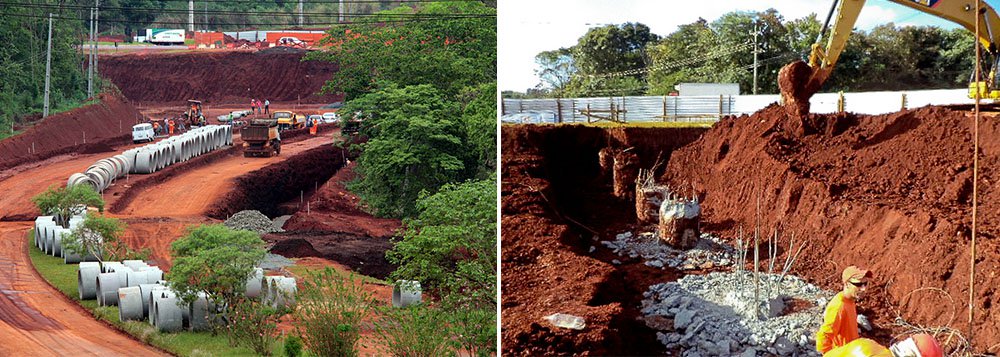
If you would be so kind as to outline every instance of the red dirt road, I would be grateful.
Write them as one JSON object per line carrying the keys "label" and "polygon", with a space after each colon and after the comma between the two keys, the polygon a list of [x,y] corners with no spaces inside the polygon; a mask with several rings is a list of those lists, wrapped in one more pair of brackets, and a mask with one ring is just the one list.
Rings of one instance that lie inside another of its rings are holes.
{"label": "red dirt road", "polygon": [[[187,171],[160,184],[139,193],[128,206],[116,213],[134,217],[164,217],[201,216],[217,198],[222,196],[232,187],[234,178],[246,173],[286,159],[287,157],[331,142],[330,136],[318,136],[302,141],[283,144],[281,156],[266,158],[261,157],[249,158],[243,157],[241,153],[222,159],[212,164]],[[183,196],[183,200],[177,199]]]}
{"label": "red dirt road", "polygon": [[31,226],[30,222],[8,223],[0,223],[0,335],[2,339],[0,346],[0,356],[37,356],[48,355],[79,356],[83,355],[106,356],[157,356],[166,354],[123,335],[117,331],[99,322],[42,280],[35,272],[28,260],[26,235]]}

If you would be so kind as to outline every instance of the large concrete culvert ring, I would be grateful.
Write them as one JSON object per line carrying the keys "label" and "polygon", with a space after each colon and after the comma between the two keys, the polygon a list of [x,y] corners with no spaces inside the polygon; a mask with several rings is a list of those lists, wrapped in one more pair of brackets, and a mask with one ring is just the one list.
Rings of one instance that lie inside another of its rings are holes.
{"label": "large concrete culvert ring", "polygon": [[117,293],[119,304],[119,321],[140,320],[143,318],[143,313],[141,292],[140,288],[136,286],[137,287],[126,287],[118,289]]}
{"label": "large concrete culvert ring", "polygon": [[48,227],[52,227],[56,226],[56,224],[53,216],[37,216],[35,222],[33,236],[35,246],[39,249],[41,249],[42,243],[41,239],[44,235],[44,230]]}
{"label": "large concrete culvert ring", "polygon": [[154,286],[150,287],[148,295],[148,318],[149,324],[155,326],[156,324],[156,315],[154,312],[156,302],[156,298],[160,296],[164,292],[170,289],[159,283]]}
{"label": "large concrete culvert ring", "polygon": [[211,329],[211,322],[216,306],[207,297],[207,293],[200,292],[195,300],[190,304],[189,309],[190,322],[189,324],[191,331],[206,331]]}
{"label": "large concrete culvert ring", "polygon": [[77,278],[78,276],[78,294],[80,300],[86,300],[95,299],[97,296],[97,278],[100,273],[100,263],[96,262],[83,262],[79,264]]}
{"label": "large concrete culvert ring", "polygon": [[294,306],[296,301],[295,295],[297,291],[296,281],[295,278],[276,276],[274,277],[266,277],[264,285],[267,289],[265,301],[273,307],[277,308]]}
{"label": "large concrete culvert ring", "polygon": [[98,275],[96,281],[96,287],[98,304],[101,306],[114,306],[118,304],[118,289],[121,288],[118,278],[118,274],[113,272],[109,273],[103,273]]}
{"label": "large concrete culvert ring", "polygon": [[260,296],[264,277],[262,268],[254,268],[253,272],[247,281],[245,291],[245,296],[253,298]]}
{"label": "large concrete culvert ring", "polygon": [[138,287],[140,290],[143,318],[148,318],[150,305],[151,295],[150,295],[154,287],[163,287],[163,285],[156,283],[149,284],[140,284]]}
{"label": "large concrete culvert ring", "polygon": [[392,307],[405,307],[421,303],[422,295],[420,283],[418,281],[400,280],[394,285],[392,295]]}
{"label": "large concrete culvert ring", "polygon": [[150,314],[155,316],[155,327],[161,332],[177,332],[182,330],[183,326],[183,312],[181,308],[178,304],[178,299],[175,293],[165,290],[161,290],[159,294],[153,294],[153,309]]}

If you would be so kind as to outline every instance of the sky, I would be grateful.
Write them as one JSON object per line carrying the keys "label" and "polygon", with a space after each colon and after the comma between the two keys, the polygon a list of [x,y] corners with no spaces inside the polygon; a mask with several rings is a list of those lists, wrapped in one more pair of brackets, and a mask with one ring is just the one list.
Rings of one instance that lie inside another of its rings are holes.
{"label": "sky", "polygon": [[[510,90],[522,92],[537,85],[540,81],[534,72],[537,67],[533,59],[539,52],[572,46],[592,27],[629,22],[637,22],[647,25],[654,34],[665,36],[675,31],[679,25],[695,22],[699,17],[711,22],[727,13],[735,11],[763,11],[773,7],[786,21],[808,16],[814,12],[822,22],[831,7],[832,0],[746,0],[700,1],[694,2],[678,0],[498,0],[498,73],[500,90]],[[919,26],[928,25],[951,29],[959,26],[945,20],[884,0],[869,0],[863,9],[855,27],[864,30],[869,30],[877,25],[892,22],[899,26],[914,25]],[[995,9],[1000,0],[987,1]]]}

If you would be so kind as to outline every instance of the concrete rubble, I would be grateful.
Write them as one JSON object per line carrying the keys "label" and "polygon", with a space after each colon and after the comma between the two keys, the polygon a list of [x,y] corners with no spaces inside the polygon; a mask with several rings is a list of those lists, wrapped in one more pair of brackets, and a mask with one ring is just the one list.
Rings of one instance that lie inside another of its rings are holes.
{"label": "concrete rubble", "polygon": [[644,232],[634,236],[630,231],[616,235],[615,241],[602,241],[601,244],[610,249],[617,255],[634,259],[642,258],[645,265],[663,269],[667,267],[683,270],[708,269],[730,266],[735,263],[736,250],[717,237],[706,233],[702,234],[692,249],[686,250],[676,249],[658,240],[653,232]]}
{"label": "concrete rubble", "polygon": [[[642,313],[648,327],[658,330],[656,338],[669,349],[680,349],[684,357],[737,355],[742,356],[775,355],[784,356],[820,356],[815,349],[815,332],[822,323],[823,308],[833,293],[822,290],[794,276],[781,277],[777,274],[761,274],[758,309],[759,315],[755,316],[753,307],[754,291],[751,272],[714,272],[706,275],[689,275],[674,282],[652,285],[644,295]],[[788,313],[785,304],[794,299],[809,307]],[[771,288],[769,293],[765,288],[769,281]]]}

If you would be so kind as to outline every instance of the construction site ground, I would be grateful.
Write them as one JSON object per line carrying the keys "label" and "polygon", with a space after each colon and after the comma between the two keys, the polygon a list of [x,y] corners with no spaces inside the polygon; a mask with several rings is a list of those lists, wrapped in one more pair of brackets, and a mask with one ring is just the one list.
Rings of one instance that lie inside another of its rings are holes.
{"label": "construction site ground", "polygon": [[[783,238],[793,234],[805,247],[789,273],[829,291],[841,290],[840,272],[849,265],[865,266],[875,272],[868,296],[858,304],[859,312],[868,316],[875,328],[861,334],[886,345],[920,327],[936,334],[950,352],[997,353],[1000,346],[1000,321],[991,306],[997,290],[1000,253],[995,163],[1000,155],[999,128],[995,117],[984,117],[979,126],[977,238],[973,300],[974,319],[970,330],[969,314],[973,181],[973,121],[969,112],[941,107],[928,107],[876,116],[845,114],[790,116],[776,104],[754,114],[726,118],[709,128],[598,128],[579,125],[548,126],[516,125],[502,126],[502,342],[504,355],[573,354],[612,355],[671,355],[683,352],[666,348],[651,325],[676,326],[673,320],[643,321],[640,303],[651,285],[675,281],[686,275],[729,270],[733,267],[654,268],[638,260],[619,257],[597,243],[638,229],[634,200],[613,196],[611,169],[602,169],[598,152],[605,147],[637,153],[639,167],[651,168],[660,156],[662,162],[654,177],[686,196],[697,196],[701,205],[701,228],[734,244],[739,231],[781,232]],[[580,331],[555,327],[542,317],[561,312],[585,318],[586,328]],[[782,245],[776,257],[779,266],[792,253]],[[813,307],[815,302],[799,301],[792,311]],[[766,249],[761,249],[762,264],[769,264]]]}
{"label": "construction site ground", "polygon": [[[314,70],[326,64],[293,64],[300,72],[289,72],[277,65],[273,55],[261,54],[243,60],[213,57],[225,55],[193,53],[186,57],[176,54],[161,54],[199,74],[200,79],[188,75],[179,86],[205,85],[203,89],[165,97],[161,93],[177,92],[171,81],[143,78],[137,81],[160,85],[129,92],[130,84],[113,73],[127,77],[150,57],[115,61],[103,55],[100,64],[108,79],[123,88],[123,94],[102,94],[101,103],[58,114],[20,128],[21,134],[0,142],[0,214],[0,286],[0,335],[5,336],[0,355],[155,355],[163,353],[141,343],[100,322],[42,280],[29,263],[26,236],[38,211],[30,199],[52,186],[64,185],[70,174],[82,171],[98,160],[141,145],[131,144],[129,132],[133,118],[179,115],[188,99],[201,99],[209,103],[206,115],[212,125],[216,116],[235,110],[249,110],[249,98],[212,90],[219,80],[239,66],[246,66],[264,77],[253,80],[291,85],[262,87],[258,99],[271,98],[271,110],[292,110],[309,114],[336,110],[320,108],[341,98],[314,94],[333,72]],[[132,175],[118,180],[103,194],[107,215],[121,219],[128,225],[123,239],[133,248],[151,248],[153,262],[168,271],[171,263],[169,247],[190,225],[220,223],[230,214],[246,209],[258,209],[274,216],[292,215],[285,232],[264,237],[267,242],[283,248],[280,253],[298,262],[289,272],[326,267],[383,278],[394,269],[384,258],[391,236],[401,223],[397,220],[377,219],[357,209],[342,210],[357,204],[357,198],[345,190],[342,180],[352,177],[347,154],[331,144],[341,134],[333,125],[321,125],[319,134],[311,137],[306,129],[284,131],[281,155],[267,158],[244,158],[238,134],[233,145],[147,175]],[[391,288],[371,280],[365,287],[384,305],[390,302]],[[369,328],[362,332],[365,353],[373,353],[379,345]],[[291,332],[295,323],[286,317],[280,328]],[[162,70],[143,72],[152,75],[170,76],[177,74]],[[203,61],[231,62],[231,66],[199,64]],[[257,194],[262,187],[272,187],[265,195]],[[88,131],[85,144],[81,132]],[[313,78],[303,84],[303,77]],[[156,57],[160,54],[139,55]]]}

